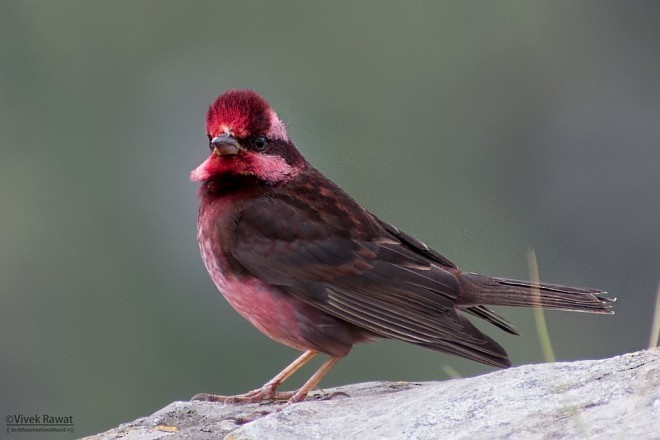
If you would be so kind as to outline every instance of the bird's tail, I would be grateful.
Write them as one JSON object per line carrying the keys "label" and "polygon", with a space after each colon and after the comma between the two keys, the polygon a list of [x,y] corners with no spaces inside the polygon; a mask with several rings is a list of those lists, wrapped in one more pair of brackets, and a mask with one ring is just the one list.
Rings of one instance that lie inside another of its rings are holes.
{"label": "bird's tail", "polygon": [[612,314],[611,304],[616,299],[605,296],[606,292],[594,289],[581,288],[492,277],[462,271],[460,278],[461,290],[458,300],[463,307],[482,305],[524,307],[538,307],[562,310],[604,314]]}

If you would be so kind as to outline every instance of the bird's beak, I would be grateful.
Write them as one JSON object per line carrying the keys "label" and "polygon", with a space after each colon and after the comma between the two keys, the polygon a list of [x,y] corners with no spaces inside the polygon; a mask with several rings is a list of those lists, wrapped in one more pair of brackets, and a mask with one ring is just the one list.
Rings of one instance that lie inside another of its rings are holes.
{"label": "bird's beak", "polygon": [[211,140],[211,144],[214,148],[212,154],[219,156],[230,156],[237,155],[242,149],[241,145],[238,142],[234,137],[228,134],[224,134],[217,136]]}
{"label": "bird's beak", "polygon": [[227,161],[223,159],[236,156],[241,153],[244,149],[236,139],[229,134],[222,134],[212,139],[211,142],[212,149],[211,154],[204,162],[191,172],[190,177],[191,181],[204,181],[210,178],[218,172],[222,167],[227,165]]}

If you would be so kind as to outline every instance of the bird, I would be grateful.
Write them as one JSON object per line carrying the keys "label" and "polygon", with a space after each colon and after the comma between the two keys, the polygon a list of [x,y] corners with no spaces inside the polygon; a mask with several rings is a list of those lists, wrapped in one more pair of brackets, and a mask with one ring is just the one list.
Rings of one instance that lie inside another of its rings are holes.
{"label": "bird", "polygon": [[[604,291],[486,276],[461,270],[455,264],[419,240],[375,216],[304,159],[289,137],[283,122],[265,99],[250,89],[232,89],[221,93],[208,109],[205,120],[210,156],[189,174],[192,181],[200,182],[197,238],[202,260],[216,287],[235,310],[269,338],[304,353],[259,389],[234,396],[199,393],[192,399],[230,403],[285,400],[290,404],[301,402],[335,364],[347,355],[354,344],[382,339],[393,339],[497,367],[512,365],[504,348],[473,325],[466,315],[476,316],[511,334],[519,334],[511,324],[487,306],[536,307],[611,315],[613,300]],[[329,356],[299,390],[285,392],[277,391],[284,381],[319,353]]]}

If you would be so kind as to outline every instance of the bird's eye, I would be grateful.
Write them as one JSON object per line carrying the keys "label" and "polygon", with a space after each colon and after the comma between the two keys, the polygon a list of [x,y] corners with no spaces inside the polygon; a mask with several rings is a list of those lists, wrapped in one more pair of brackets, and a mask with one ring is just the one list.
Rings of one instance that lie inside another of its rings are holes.
{"label": "bird's eye", "polygon": [[266,136],[264,135],[258,135],[254,141],[255,149],[259,151],[263,151],[266,148],[268,140]]}

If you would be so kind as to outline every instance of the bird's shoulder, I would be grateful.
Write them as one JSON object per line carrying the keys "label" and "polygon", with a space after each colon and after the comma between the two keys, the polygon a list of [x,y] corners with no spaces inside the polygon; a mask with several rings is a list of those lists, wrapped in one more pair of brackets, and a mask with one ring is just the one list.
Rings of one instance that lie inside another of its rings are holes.
{"label": "bird's shoulder", "polygon": [[235,222],[235,243],[242,248],[242,252],[276,254],[306,254],[312,249],[322,251],[327,257],[337,261],[344,259],[354,259],[357,254],[368,260],[385,251],[397,251],[404,263],[411,260],[418,264],[428,264],[432,263],[451,268],[456,267],[453,263],[425,244],[369,212],[338,186],[313,168],[287,184],[270,188],[258,197],[251,198],[243,203]]}
{"label": "bird's shoulder", "polygon": [[316,170],[311,169],[286,184],[270,187],[258,196],[246,201],[241,208],[240,217],[237,224],[239,232],[244,231],[250,235],[255,234],[268,238],[286,241],[305,240],[322,240],[330,236],[366,241],[370,240],[382,233],[383,228],[372,215],[339,187]]}

